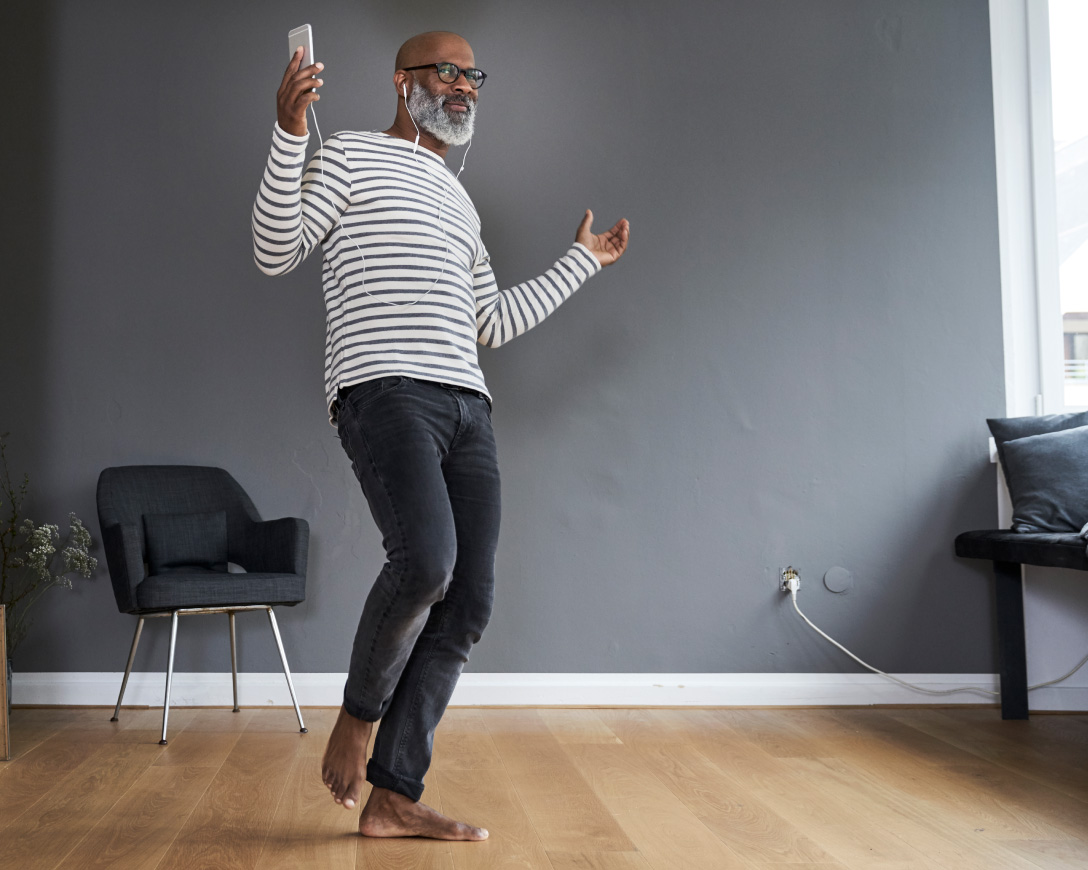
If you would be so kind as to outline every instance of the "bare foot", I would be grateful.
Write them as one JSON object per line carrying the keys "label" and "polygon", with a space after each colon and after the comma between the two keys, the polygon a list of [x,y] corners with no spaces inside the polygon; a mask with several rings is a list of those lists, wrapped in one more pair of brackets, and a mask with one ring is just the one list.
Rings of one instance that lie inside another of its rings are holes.
{"label": "bare foot", "polygon": [[330,790],[336,802],[352,810],[357,804],[365,778],[367,750],[373,723],[353,717],[342,706],[336,723],[330,735],[322,762],[322,781]]}
{"label": "bare foot", "polygon": [[361,834],[372,837],[408,837],[417,836],[448,840],[483,840],[488,838],[488,830],[450,819],[430,807],[391,790],[374,786],[361,815],[359,829]]}

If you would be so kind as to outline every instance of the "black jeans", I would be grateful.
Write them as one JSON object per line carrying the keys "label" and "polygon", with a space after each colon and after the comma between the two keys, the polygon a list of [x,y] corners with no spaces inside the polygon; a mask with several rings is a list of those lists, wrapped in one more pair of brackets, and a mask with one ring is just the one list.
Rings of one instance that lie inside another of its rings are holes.
{"label": "black jeans", "polygon": [[369,782],[419,800],[431,758],[434,731],[445,710],[470,651],[490,619],[494,592],[494,565],[500,518],[500,486],[490,408],[483,397],[407,377],[384,377],[341,390],[337,423],[338,433],[382,536],[387,560],[366,599],[352,651],[344,698],[345,711],[359,719],[380,722],[365,777]]}

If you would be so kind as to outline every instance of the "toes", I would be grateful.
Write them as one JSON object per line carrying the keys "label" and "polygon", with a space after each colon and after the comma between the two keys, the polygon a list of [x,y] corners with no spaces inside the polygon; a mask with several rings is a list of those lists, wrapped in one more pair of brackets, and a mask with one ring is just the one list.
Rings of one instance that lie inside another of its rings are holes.
{"label": "toes", "polygon": [[358,804],[360,788],[358,782],[353,782],[350,787],[343,792],[343,805],[348,809],[352,809]]}

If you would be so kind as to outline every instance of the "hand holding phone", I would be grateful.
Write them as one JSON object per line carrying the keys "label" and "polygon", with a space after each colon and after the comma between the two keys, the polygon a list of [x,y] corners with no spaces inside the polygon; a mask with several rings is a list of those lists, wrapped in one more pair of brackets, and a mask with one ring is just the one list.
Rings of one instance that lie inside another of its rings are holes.
{"label": "hand holding phone", "polygon": [[288,33],[291,58],[277,94],[277,120],[280,127],[291,135],[302,136],[307,134],[306,113],[307,106],[321,97],[315,92],[324,82],[315,76],[323,69],[324,64],[312,62],[313,54],[312,28],[307,24]]}

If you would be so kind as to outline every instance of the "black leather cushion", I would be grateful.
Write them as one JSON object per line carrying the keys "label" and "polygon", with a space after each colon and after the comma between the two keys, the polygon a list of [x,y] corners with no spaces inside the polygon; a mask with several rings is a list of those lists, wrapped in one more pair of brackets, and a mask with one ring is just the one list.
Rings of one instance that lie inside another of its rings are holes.
{"label": "black leather cushion", "polygon": [[226,573],[228,556],[227,518],[225,509],[211,512],[167,514],[143,514],[149,576],[189,570],[195,568]]}
{"label": "black leather cushion", "polygon": [[1078,534],[1088,521],[1088,425],[1016,439],[1004,443],[1006,477],[1013,505],[1013,531],[1035,533],[1048,532]]}
{"label": "black leather cushion", "polygon": [[1075,428],[1088,425],[1088,412],[1007,418],[988,419],[987,423],[994,438],[1002,467],[1008,470],[1004,449],[1006,442],[1026,437]]}
{"label": "black leather cushion", "polygon": [[295,604],[305,600],[305,576],[293,574],[261,573],[229,573],[196,570],[148,577],[136,587],[137,611],[170,610],[182,607],[196,607],[251,604]]}
{"label": "black leather cushion", "polygon": [[998,530],[979,530],[962,533],[955,539],[955,551],[957,556],[1044,566],[1069,568],[1088,571],[1088,555],[1086,555],[1085,542],[1079,535],[1050,533],[1038,534],[1018,533],[1008,529]]}

